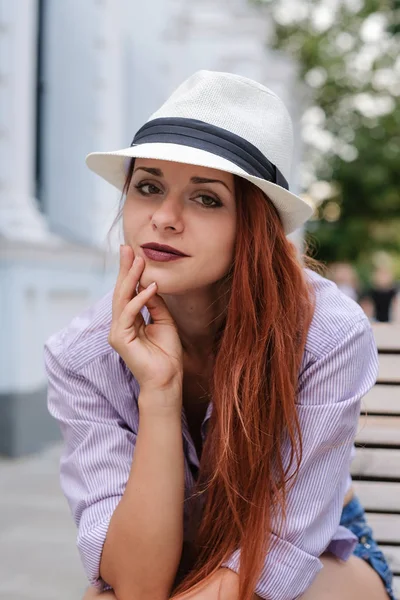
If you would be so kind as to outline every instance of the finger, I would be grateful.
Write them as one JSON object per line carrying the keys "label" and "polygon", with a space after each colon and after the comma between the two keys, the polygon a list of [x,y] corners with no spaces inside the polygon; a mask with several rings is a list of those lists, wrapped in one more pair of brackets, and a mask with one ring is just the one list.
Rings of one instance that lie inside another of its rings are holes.
{"label": "finger", "polygon": [[[154,282],[144,289],[129,302],[125,306],[118,320],[118,326],[125,330],[131,329],[134,326],[137,330],[140,323],[144,323],[143,318],[140,312],[143,307],[148,304],[154,294],[156,294],[157,288],[157,284]],[[141,318],[139,323],[135,323],[139,315]]]}
{"label": "finger", "polygon": [[113,312],[114,310],[114,305],[118,297],[119,297],[120,289],[122,283],[126,277],[133,263],[134,257],[133,249],[127,245],[121,245],[120,250],[119,271],[114,290],[113,299]]}
{"label": "finger", "polygon": [[120,286],[119,291],[117,298],[117,304],[119,301],[122,305],[122,310],[128,302],[136,295],[136,291],[137,285],[145,267],[145,263],[143,257],[137,256],[134,260],[131,267],[125,277]]}
{"label": "finger", "polygon": [[120,246],[120,267],[117,282],[117,284],[121,284],[124,279],[129,271],[133,263],[135,256],[132,248],[128,245],[125,244]]}
{"label": "finger", "polygon": [[143,258],[138,256],[134,260],[132,265],[119,287],[119,289],[115,296],[114,309],[113,317],[118,319],[128,302],[130,302],[136,295],[136,290],[137,284],[143,272],[145,264]]}

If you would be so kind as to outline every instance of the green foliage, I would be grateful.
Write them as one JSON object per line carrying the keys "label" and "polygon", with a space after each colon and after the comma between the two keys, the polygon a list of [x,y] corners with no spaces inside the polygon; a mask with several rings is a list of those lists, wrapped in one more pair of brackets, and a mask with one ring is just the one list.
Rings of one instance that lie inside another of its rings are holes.
{"label": "green foliage", "polygon": [[[311,84],[312,102],[323,111],[321,129],[331,134],[332,145],[325,153],[310,143],[305,162],[314,172],[317,178],[333,182],[335,193],[318,207],[315,220],[309,222],[308,231],[316,243],[318,258],[325,261],[349,260],[362,267],[376,249],[382,249],[400,257],[400,16],[400,0],[367,0],[339,2],[335,15],[328,27],[321,27],[316,19],[316,11],[321,10],[322,1],[259,0],[269,7],[274,27],[272,41],[273,48],[286,52],[298,61],[300,78]],[[326,206],[333,202],[336,206],[334,219]],[[292,4],[292,14],[289,9],[288,2]],[[381,31],[375,32],[380,23]]]}

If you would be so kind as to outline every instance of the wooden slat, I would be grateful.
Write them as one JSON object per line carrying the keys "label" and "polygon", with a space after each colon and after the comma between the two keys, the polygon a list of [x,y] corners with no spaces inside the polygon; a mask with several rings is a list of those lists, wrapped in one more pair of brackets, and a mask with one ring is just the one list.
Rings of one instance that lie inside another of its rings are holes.
{"label": "wooden slat", "polygon": [[354,484],[355,490],[365,509],[371,511],[395,511],[400,513],[400,483],[379,482],[359,481],[355,481]]}
{"label": "wooden slat", "polygon": [[364,443],[387,445],[396,445],[400,446],[400,417],[392,416],[388,417],[384,416],[368,416],[361,416],[359,421],[358,430],[356,437],[357,442]]}
{"label": "wooden slat", "polygon": [[379,354],[379,369],[377,381],[380,382],[393,382],[400,383],[400,354]]}
{"label": "wooden slat", "polygon": [[[378,382],[362,401],[361,410],[368,415],[360,418],[357,439],[359,443],[382,445],[382,449],[358,448],[351,469],[352,475],[400,480],[400,325],[386,324],[373,324],[375,341],[380,352]],[[378,542],[400,544],[400,514],[379,514],[372,511],[383,510],[400,512],[400,482],[354,481],[356,492],[367,511],[367,519]],[[382,544],[379,544],[396,576],[393,583],[395,596],[400,598],[400,547]],[[399,448],[385,448],[385,445],[399,446]],[[390,415],[392,416],[377,416],[376,413]],[[378,385],[387,382],[395,385]]]}
{"label": "wooden slat", "polygon": [[376,514],[378,513],[367,512],[366,516],[368,523],[372,529],[375,539],[380,543],[398,543],[400,540],[400,515],[384,514]]}
{"label": "wooden slat", "polygon": [[376,413],[395,414],[400,415],[400,386],[396,385],[382,385],[376,384],[362,400],[361,405],[361,411],[370,414]]}
{"label": "wooden slat", "polygon": [[395,479],[400,479],[400,450],[386,449],[377,449],[357,448],[355,457],[351,466],[351,471],[353,475],[362,475],[366,477],[385,477]]}
{"label": "wooden slat", "polygon": [[400,547],[380,545],[380,548],[384,554],[393,572],[400,574]]}
{"label": "wooden slat", "polygon": [[389,350],[400,350],[400,324],[395,324],[377,323],[372,326],[373,331],[375,339],[378,349]]}

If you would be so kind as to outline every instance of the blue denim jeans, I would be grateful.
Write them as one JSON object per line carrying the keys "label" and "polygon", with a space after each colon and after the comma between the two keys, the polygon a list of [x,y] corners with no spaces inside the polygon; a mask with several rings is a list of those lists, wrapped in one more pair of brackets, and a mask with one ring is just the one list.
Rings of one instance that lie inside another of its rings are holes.
{"label": "blue denim jeans", "polygon": [[373,532],[367,523],[364,510],[358,498],[353,498],[344,508],[342,514],[340,524],[352,531],[358,538],[358,543],[354,551],[355,555],[368,562],[379,575],[383,581],[390,600],[396,600],[392,587],[392,582],[393,576],[389,566],[383,554],[373,536]]}

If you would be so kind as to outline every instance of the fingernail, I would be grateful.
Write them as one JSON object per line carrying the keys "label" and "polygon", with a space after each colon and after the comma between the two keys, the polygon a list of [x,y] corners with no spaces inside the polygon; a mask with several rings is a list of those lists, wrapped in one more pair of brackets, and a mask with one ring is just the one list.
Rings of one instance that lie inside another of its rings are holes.
{"label": "fingernail", "polygon": [[154,287],[158,284],[155,282],[153,282],[147,286],[147,289],[149,289]]}

